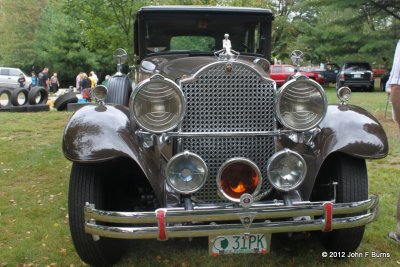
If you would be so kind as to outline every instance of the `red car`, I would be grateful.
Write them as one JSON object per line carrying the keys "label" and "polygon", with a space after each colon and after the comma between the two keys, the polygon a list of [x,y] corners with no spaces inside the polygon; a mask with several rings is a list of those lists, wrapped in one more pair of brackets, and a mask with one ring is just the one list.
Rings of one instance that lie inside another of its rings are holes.
{"label": "red car", "polygon": [[[270,78],[274,80],[279,88],[281,86],[284,84],[288,77],[289,77],[295,73],[296,67],[295,67],[291,65],[272,65],[271,67]],[[316,81],[320,84],[324,84],[325,80],[324,78],[321,74],[314,72],[307,72],[301,71],[300,73]]]}

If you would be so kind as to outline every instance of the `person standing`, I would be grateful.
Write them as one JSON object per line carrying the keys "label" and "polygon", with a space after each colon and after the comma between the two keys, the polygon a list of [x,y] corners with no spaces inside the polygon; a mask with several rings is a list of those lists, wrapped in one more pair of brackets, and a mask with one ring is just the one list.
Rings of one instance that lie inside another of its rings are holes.
{"label": "person standing", "polygon": [[24,88],[26,83],[26,80],[22,72],[21,74],[20,72],[18,80],[19,86],[20,88]]}
{"label": "person standing", "polygon": [[35,73],[36,72],[32,72],[31,75],[31,87],[34,87],[38,85],[38,78]]}
{"label": "person standing", "polygon": [[[400,40],[398,40],[394,56],[392,68],[389,78],[387,82],[387,86],[390,87],[390,96],[393,108],[394,118],[398,125],[400,130]],[[390,238],[399,243],[400,243],[400,192],[399,194],[397,204],[397,228],[395,232],[390,232],[389,235]]]}
{"label": "person standing", "polygon": [[89,75],[94,81],[94,85],[95,87],[98,83],[98,77],[94,71],[91,71]]}
{"label": "person standing", "polygon": [[82,92],[82,89],[81,85],[83,72],[79,72],[79,73],[76,77],[76,91],[78,92]]}
{"label": "person standing", "polygon": [[56,93],[58,91],[59,85],[59,81],[57,75],[57,73],[53,73],[53,75],[50,79],[51,88],[50,91],[54,93]]}
{"label": "person standing", "polygon": [[44,87],[47,91],[49,84],[48,69],[46,66],[39,74],[39,81],[38,85]]}
{"label": "person standing", "polygon": [[88,101],[89,102],[91,101],[91,97],[90,95],[91,91],[91,87],[92,83],[90,79],[88,77],[86,73],[83,73],[82,76],[82,80],[80,86],[82,89],[82,97]]}
{"label": "person standing", "polygon": [[107,87],[109,82],[109,79],[112,77],[110,75],[106,75],[105,78],[105,79],[101,84]]}

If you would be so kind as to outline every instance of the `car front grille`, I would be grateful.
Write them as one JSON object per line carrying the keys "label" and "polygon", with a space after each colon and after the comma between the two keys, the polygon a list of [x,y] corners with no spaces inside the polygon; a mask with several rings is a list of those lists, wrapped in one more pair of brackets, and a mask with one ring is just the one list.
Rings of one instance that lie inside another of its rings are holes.
{"label": "car front grille", "polygon": [[[187,113],[181,125],[181,132],[210,132],[214,133],[229,132],[241,132],[270,131],[274,130],[274,89],[272,80],[263,79],[250,66],[237,62],[230,63],[234,66],[231,72],[226,71],[226,62],[217,62],[203,69],[194,78],[180,83],[187,102]],[[188,150],[201,156],[205,161],[209,169],[209,175],[203,188],[194,194],[198,201],[207,203],[224,201],[218,195],[216,181],[218,170],[225,161],[231,158],[240,157],[248,158],[258,165],[263,177],[263,182],[261,192],[269,193],[272,189],[266,178],[267,161],[275,151],[274,137],[216,137],[182,138],[180,150]]]}

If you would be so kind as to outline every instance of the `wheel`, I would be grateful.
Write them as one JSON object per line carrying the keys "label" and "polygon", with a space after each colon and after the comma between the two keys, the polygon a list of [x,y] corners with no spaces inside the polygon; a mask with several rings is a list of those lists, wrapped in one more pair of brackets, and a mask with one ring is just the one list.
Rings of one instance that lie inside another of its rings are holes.
{"label": "wheel", "polygon": [[71,92],[62,95],[57,98],[54,103],[54,106],[58,111],[62,111],[67,109],[68,102],[69,103],[76,103],[78,102],[78,98],[76,97],[75,93]]}
{"label": "wheel", "polygon": [[40,104],[36,105],[28,105],[26,106],[27,110],[27,112],[36,112],[49,111],[50,109],[50,107],[46,104]]}
{"label": "wheel", "polygon": [[29,92],[27,89],[21,88],[17,88],[19,89],[14,89],[11,94],[11,103],[15,106],[24,106],[28,101],[28,96]]}
{"label": "wheel", "polygon": [[107,89],[108,87],[108,92],[107,96],[105,100],[105,103],[109,103],[118,104],[126,106],[130,105],[129,104],[129,98],[132,91],[132,88],[131,83],[128,77],[126,76],[115,76],[111,78],[110,77],[108,84]]}
{"label": "wheel", "polygon": [[9,108],[11,105],[11,91],[7,89],[3,88],[4,89],[0,89],[0,107],[3,108]]}
{"label": "wheel", "polygon": [[[342,203],[359,201],[368,199],[368,175],[365,160],[349,156],[341,153],[330,160],[329,164],[324,165],[325,170],[321,173],[329,173],[333,180],[338,183],[336,187],[336,203]],[[325,233],[321,233],[320,238],[323,245],[328,251],[335,251],[348,252],[355,251],[358,247],[363,237],[365,226],[335,230]]]}
{"label": "wheel", "polygon": [[104,171],[99,164],[88,164],[74,163],[72,167],[69,187],[68,200],[68,209],[70,230],[74,246],[81,259],[87,263],[94,266],[109,266],[117,262],[124,253],[126,248],[126,241],[124,240],[106,238],[102,237],[96,242],[91,235],[85,233],[84,226],[85,221],[84,216],[84,206],[86,202],[94,204],[96,208],[101,209],[105,207],[105,188],[106,190],[105,180],[106,176]]}
{"label": "wheel", "polygon": [[47,104],[48,98],[48,94],[47,90],[43,87],[34,87],[29,91],[28,98],[28,102],[30,105],[43,104]]}

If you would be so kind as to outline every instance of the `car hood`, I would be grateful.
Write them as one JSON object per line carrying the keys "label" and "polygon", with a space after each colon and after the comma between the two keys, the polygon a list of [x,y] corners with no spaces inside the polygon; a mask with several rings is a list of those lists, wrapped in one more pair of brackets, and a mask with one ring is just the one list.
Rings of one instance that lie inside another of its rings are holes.
{"label": "car hood", "polygon": [[[140,71],[151,75],[157,73],[161,74],[175,81],[183,77],[189,77],[205,66],[221,60],[214,56],[201,56],[179,55],[161,55],[147,58],[142,61],[140,65]],[[257,70],[261,75],[269,77],[269,62],[261,57],[249,56],[240,56],[237,60],[231,61],[232,63],[237,62],[246,64]]]}

